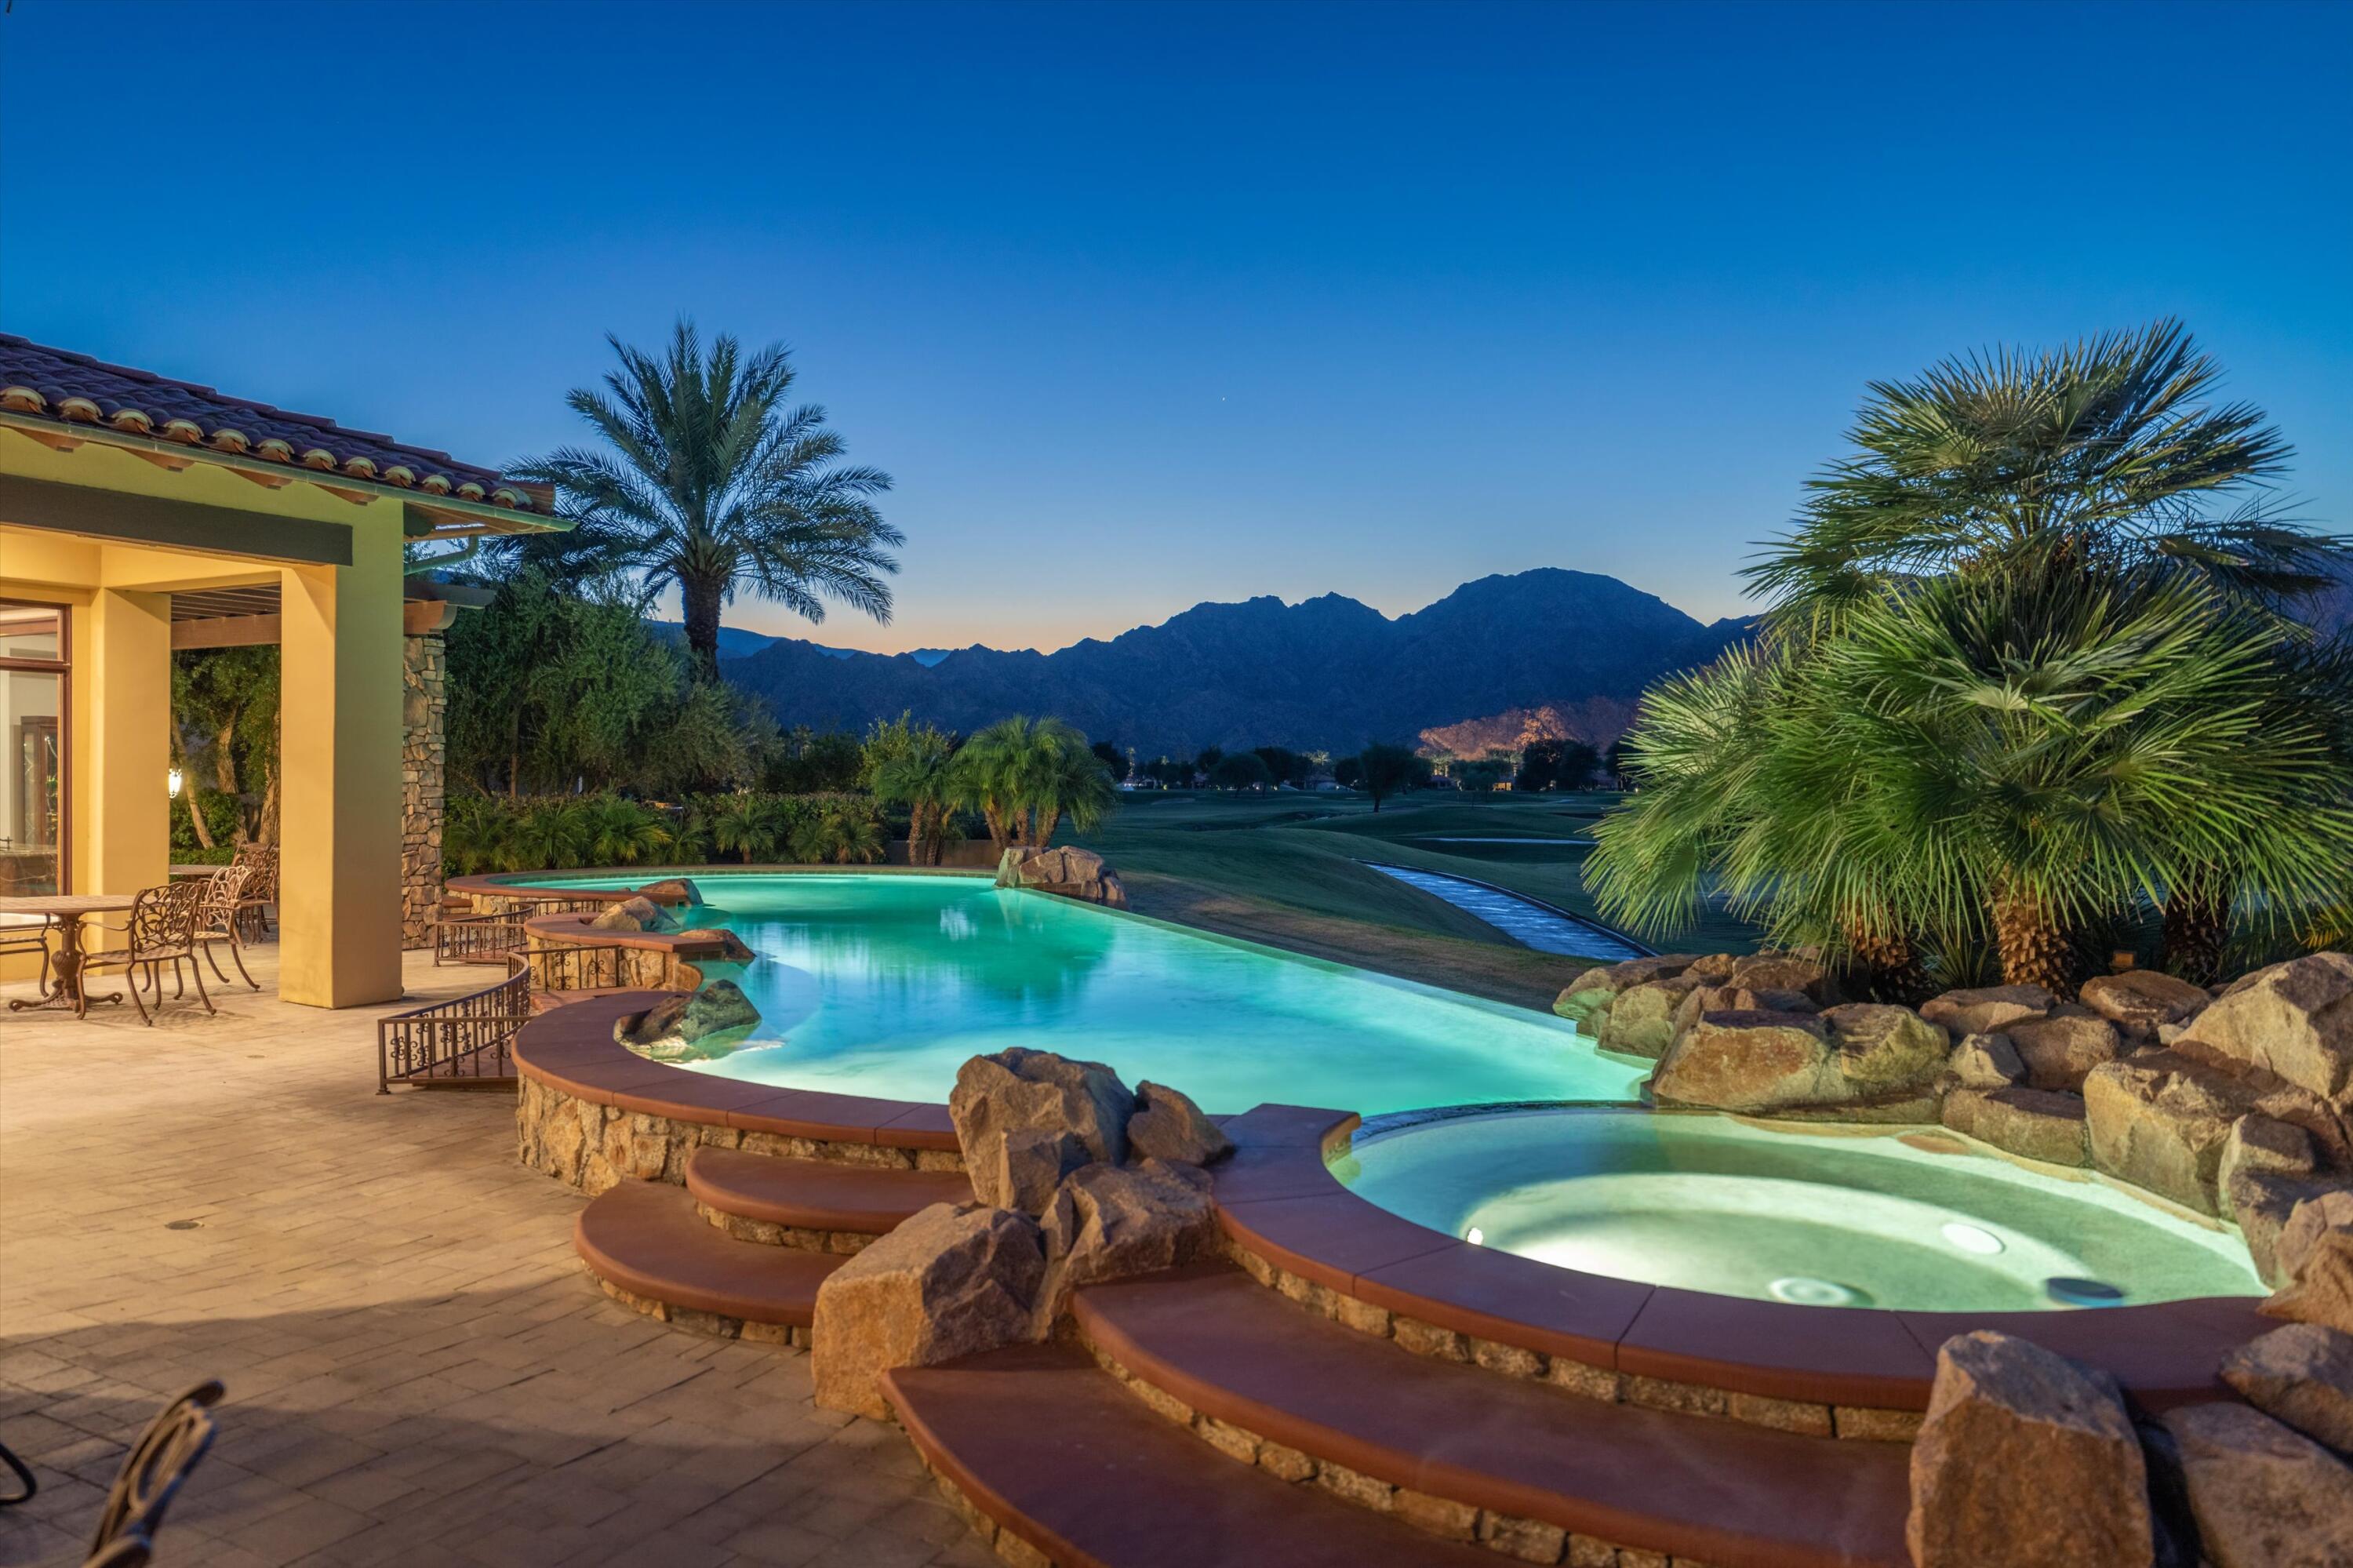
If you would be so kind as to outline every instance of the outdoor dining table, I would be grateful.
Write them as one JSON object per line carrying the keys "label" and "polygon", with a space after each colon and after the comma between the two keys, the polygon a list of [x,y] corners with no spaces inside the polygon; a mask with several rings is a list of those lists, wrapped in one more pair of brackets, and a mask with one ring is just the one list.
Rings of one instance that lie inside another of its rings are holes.
{"label": "outdoor dining table", "polygon": [[83,965],[80,927],[84,916],[129,911],[134,905],[134,895],[43,895],[0,896],[0,913],[47,916],[58,932],[58,948],[49,960],[55,979],[38,1000],[11,1000],[10,1011],[71,1007],[78,1018],[85,1015],[90,1001],[120,1002],[125,998],[121,991],[92,997],[86,993],[80,982]]}

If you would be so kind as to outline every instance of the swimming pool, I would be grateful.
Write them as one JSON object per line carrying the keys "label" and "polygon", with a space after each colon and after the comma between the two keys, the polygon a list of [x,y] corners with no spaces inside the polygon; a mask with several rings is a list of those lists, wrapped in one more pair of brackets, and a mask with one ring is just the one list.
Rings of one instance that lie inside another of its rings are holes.
{"label": "swimming pool", "polygon": [[1334,1172],[1363,1198],[1422,1224],[1488,1246],[1585,1272],[1720,1294],[1806,1305],[1923,1310],[2032,1310],[2264,1294],[2239,1239],[2086,1173],[2074,1180],[2023,1167],[1936,1130],[1768,1128],[1727,1116],[1601,1108],[1471,1114],[1363,1130]]}
{"label": "swimming pool", "polygon": [[[705,966],[742,985],[764,1018],[748,1040],[716,1060],[680,1064],[696,1071],[776,1086],[942,1103],[967,1057],[1019,1045],[1109,1063],[1130,1083],[1147,1077],[1182,1089],[1212,1113],[1239,1112],[1266,1102],[1337,1107],[1374,1114],[1449,1105],[1570,1099],[1632,1101],[1651,1063],[1602,1054],[1565,1020],[1042,895],[997,889],[986,878],[860,874],[726,874],[697,870],[692,879],[708,903],[684,913],[692,925],[732,927],[761,959],[745,966]],[[538,886],[633,887],[643,876],[551,882],[524,878]]]}

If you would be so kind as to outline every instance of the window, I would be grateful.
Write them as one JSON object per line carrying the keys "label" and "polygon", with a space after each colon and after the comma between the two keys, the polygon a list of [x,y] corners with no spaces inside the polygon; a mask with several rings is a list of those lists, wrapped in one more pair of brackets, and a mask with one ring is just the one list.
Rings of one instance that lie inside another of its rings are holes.
{"label": "window", "polygon": [[68,781],[69,613],[65,607],[0,600],[0,895],[53,894],[65,891]]}

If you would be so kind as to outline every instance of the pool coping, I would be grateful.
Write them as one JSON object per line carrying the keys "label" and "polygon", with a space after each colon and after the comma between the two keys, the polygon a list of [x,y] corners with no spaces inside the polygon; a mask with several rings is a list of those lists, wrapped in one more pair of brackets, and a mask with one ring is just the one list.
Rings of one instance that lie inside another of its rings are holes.
{"label": "pool coping", "polygon": [[1926,1410],[1938,1347],[1953,1335],[1987,1329],[2022,1338],[2112,1373],[2126,1393],[2148,1410],[2237,1396],[2217,1375],[2227,1352],[2278,1324],[2258,1314],[2259,1298],[2225,1297],[2080,1310],[1973,1313],[1803,1307],[1599,1277],[1473,1245],[1386,1211],[1345,1187],[1329,1163],[1347,1150],[1360,1118],[1348,1111],[1267,1106],[1224,1124],[1238,1148],[1232,1161],[1212,1169],[1220,1226],[1231,1243],[1325,1288],[1440,1328],[1623,1374],[1832,1407]]}

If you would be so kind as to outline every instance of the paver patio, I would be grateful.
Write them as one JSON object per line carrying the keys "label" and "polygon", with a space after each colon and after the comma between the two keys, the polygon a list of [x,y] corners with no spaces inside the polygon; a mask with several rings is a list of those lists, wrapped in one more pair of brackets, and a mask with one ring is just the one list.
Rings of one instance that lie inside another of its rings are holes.
{"label": "paver patio", "polygon": [[[209,1375],[226,1382],[220,1437],[166,1522],[158,1562],[192,1564],[554,1563],[983,1565],[997,1560],[935,1493],[904,1440],[887,1425],[814,1409],[805,1356],[691,1335],[647,1320],[599,1294],[570,1245],[580,1194],[515,1163],[511,1097],[375,1089],[375,1008],[333,1013],[275,1001],[275,948],[248,956],[265,991],[216,987],[217,1019],[188,1000],[143,1029],[128,1006],[71,1018],[0,1012],[0,1438],[34,1467],[43,1489],[30,1504],[0,1511],[0,1563],[75,1563],[126,1442],[168,1397]],[[486,983],[492,970],[444,968],[408,955],[409,1005]]]}

